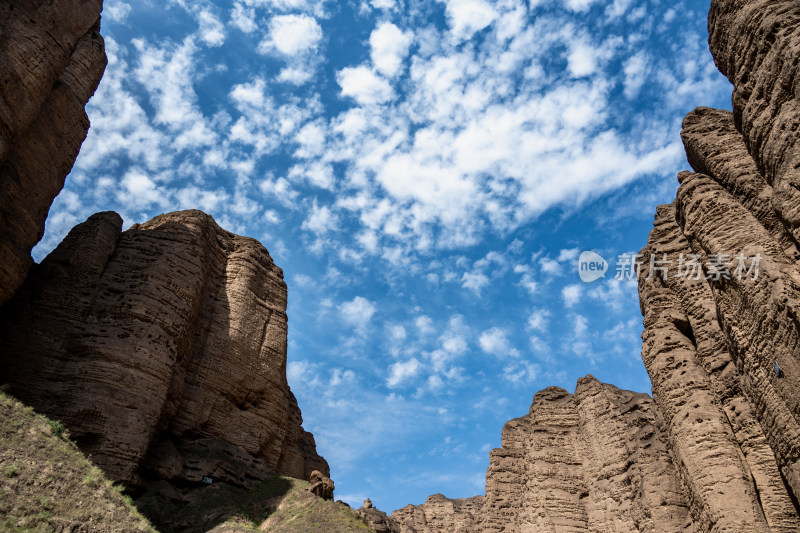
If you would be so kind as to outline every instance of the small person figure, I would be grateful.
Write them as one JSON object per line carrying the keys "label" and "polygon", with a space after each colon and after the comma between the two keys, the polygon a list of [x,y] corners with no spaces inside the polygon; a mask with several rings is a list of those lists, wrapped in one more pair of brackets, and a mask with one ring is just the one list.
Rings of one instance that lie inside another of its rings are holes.
{"label": "small person figure", "polygon": [[783,377],[783,371],[777,360],[776,360],[774,364],[774,371],[775,375],[779,378]]}

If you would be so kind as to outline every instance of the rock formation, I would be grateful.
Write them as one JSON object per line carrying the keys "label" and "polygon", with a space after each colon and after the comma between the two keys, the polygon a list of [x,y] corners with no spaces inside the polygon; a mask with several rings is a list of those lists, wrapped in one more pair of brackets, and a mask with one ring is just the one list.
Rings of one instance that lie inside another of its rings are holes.
{"label": "rock formation", "polygon": [[458,533],[467,533],[472,531],[477,518],[483,507],[484,499],[483,495],[460,499],[450,499],[441,494],[434,494],[426,499],[425,503],[420,505],[409,505],[391,513],[391,519],[398,524],[400,533],[437,533],[441,532]]}
{"label": "rock formation", "polygon": [[282,272],[259,242],[224,231],[207,215],[196,210],[165,214],[121,232],[122,221],[116,213],[98,213],[76,227],[40,265],[35,265],[22,288],[0,311],[0,382],[10,383],[9,392],[40,411],[63,421],[83,450],[113,479],[136,487],[152,479],[200,482],[204,477],[241,485],[274,472],[306,480],[315,469],[329,476],[328,464],[316,454],[313,436],[302,429],[300,411],[286,381],[286,287]]}
{"label": "rock formation", "polygon": [[63,186],[89,128],[84,106],[95,90],[105,69],[106,61],[103,40],[99,33],[101,0],[65,0],[56,2],[20,1],[0,3],[0,306],[9,299],[22,283],[32,263],[30,251],[41,238],[50,205]]}
{"label": "rock formation", "polygon": [[507,422],[502,431],[502,447],[491,452],[486,487],[486,498],[476,531],[487,532],[558,531],[684,531],[691,523],[677,473],[671,463],[658,412],[649,396],[618,389],[588,376],[579,380],[574,395],[553,386],[536,394],[529,415]]}
{"label": "rock formation", "polygon": [[325,500],[333,500],[335,486],[333,481],[327,476],[323,474],[318,470],[314,470],[310,475],[309,479],[310,485],[306,490]]}
{"label": "rock formation", "polygon": [[356,516],[371,530],[375,531],[375,533],[402,533],[401,526],[384,512],[374,507],[370,499],[368,498],[364,500],[362,507],[354,511]]}
{"label": "rock formation", "polygon": [[[800,314],[800,277],[798,245],[800,234],[800,122],[798,62],[800,55],[800,5],[794,1],[751,1],[713,1],[709,17],[710,47],[717,65],[733,84],[733,113],[698,107],[684,119],[682,137],[693,172],[681,172],[676,200],[671,205],[659,207],[649,240],[641,255],[643,273],[638,280],[644,319],[643,358],[653,383],[653,397],[663,415],[675,464],[680,473],[700,531],[800,531],[797,502],[800,491]],[[695,276],[677,270],[690,259],[703,267]],[[650,275],[649,264],[666,266]]]}
{"label": "rock formation", "polygon": [[[471,532],[607,531],[800,532],[800,197],[800,4],[795,0],[712,0],[709,18],[709,44],[717,66],[734,83],[733,112],[698,107],[684,119],[682,137],[693,172],[681,172],[675,202],[657,208],[654,227],[640,256],[639,294],[644,323],[642,356],[653,385],[653,399],[583,378],[572,395],[553,387],[536,394],[530,414],[505,424],[502,448],[492,451],[485,499]],[[418,510],[407,508],[391,517],[411,524]],[[436,511],[434,520],[450,511]]]}

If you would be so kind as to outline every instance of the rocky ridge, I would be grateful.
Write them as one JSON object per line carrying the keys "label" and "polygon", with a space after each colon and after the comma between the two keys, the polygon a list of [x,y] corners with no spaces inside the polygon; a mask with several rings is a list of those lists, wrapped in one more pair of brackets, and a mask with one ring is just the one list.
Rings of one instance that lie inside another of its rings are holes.
{"label": "rocky ridge", "polygon": [[409,505],[391,513],[391,519],[398,523],[400,533],[436,533],[444,531],[455,533],[465,533],[470,531],[484,504],[484,496],[459,499],[450,499],[441,494],[434,494],[426,499],[425,503],[420,505]]}
{"label": "rocky ridge", "polygon": [[247,488],[277,474],[308,480],[314,472],[323,481],[318,492],[332,499],[333,487],[327,462],[316,453],[313,435],[303,430],[300,410],[286,380],[286,288],[282,272],[259,242],[224,231],[207,215],[197,210],[166,214],[122,232],[122,220],[115,212],[98,213],[76,227],[41,264],[34,264],[29,253],[41,237],[50,203],[62,188],[90,125],[84,107],[99,83],[107,63],[100,27],[101,0],[59,0],[44,2],[23,0],[0,4],[0,383],[4,390],[66,426],[83,452],[111,478],[139,497],[151,489],[179,497],[184,489],[211,482]]}

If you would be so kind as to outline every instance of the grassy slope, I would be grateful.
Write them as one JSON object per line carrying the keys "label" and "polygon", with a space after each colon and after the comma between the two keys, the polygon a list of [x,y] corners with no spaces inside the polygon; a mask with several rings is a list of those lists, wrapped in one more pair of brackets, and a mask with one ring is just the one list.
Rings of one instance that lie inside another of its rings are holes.
{"label": "grassy slope", "polygon": [[276,533],[367,533],[371,531],[344,505],[329,501],[324,501],[306,491],[307,482],[287,477],[275,476],[246,489],[236,487],[223,483],[216,483],[210,486],[191,488],[178,493],[166,486],[164,492],[151,491],[136,501],[138,508],[164,533],[178,532],[195,533],[210,531],[221,533],[253,531],[266,531]]}
{"label": "grassy slope", "polygon": [[178,491],[164,482],[165,495],[155,491],[148,492],[133,505],[130,499],[82,454],[59,422],[49,420],[13,398],[0,392],[0,532],[30,531],[157,532],[138,510],[164,533],[176,531],[191,533],[211,531],[218,533],[265,531],[276,533],[366,533],[373,531],[362,523],[349,508],[339,503],[324,501],[306,491],[307,482],[277,475],[245,489],[221,483]]}
{"label": "grassy slope", "polygon": [[366,533],[373,531],[357,518],[351,509],[340,503],[325,501],[305,491],[291,492],[281,504],[278,509],[264,524],[264,530],[273,533]]}
{"label": "grassy slope", "polygon": [[150,532],[155,531],[133,506],[128,498],[122,494],[122,488],[112,484],[97,467],[93,466],[69,439],[61,424],[38,414],[15,399],[0,392],[0,531],[109,531]]}

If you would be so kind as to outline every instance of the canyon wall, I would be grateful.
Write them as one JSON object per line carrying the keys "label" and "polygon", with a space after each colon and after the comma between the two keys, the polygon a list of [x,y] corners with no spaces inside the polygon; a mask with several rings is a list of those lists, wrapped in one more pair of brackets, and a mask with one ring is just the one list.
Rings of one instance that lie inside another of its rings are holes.
{"label": "canyon wall", "polygon": [[9,299],[22,283],[32,263],[30,251],[43,235],[45,220],[52,201],[62,188],[89,128],[84,106],[95,91],[106,66],[104,44],[99,32],[101,0],[62,0],[50,2],[20,0],[0,3],[0,306]]}
{"label": "canyon wall", "polygon": [[0,3],[0,385],[39,411],[63,422],[85,453],[113,479],[135,489],[162,480],[199,483],[205,476],[243,486],[274,472],[307,480],[314,469],[329,475],[328,465],[316,452],[313,436],[303,430],[300,411],[286,381],[286,288],[282,272],[259,242],[225,232],[207,215],[195,210],[166,214],[122,232],[122,220],[114,213],[98,213],[76,227],[40,265],[34,265],[29,252],[42,236],[49,205],[62,188],[90,126],[84,107],[100,82],[106,63],[103,40],[99,33],[102,0],[57,0],[46,2],[22,1]]}
{"label": "canyon wall", "polygon": [[10,383],[9,392],[40,411],[64,422],[83,451],[113,479],[135,486],[151,479],[199,481],[205,476],[244,485],[250,479],[262,479],[272,471],[306,480],[314,469],[329,475],[328,464],[316,454],[313,436],[302,429],[300,411],[286,381],[287,296],[283,273],[258,241],[228,233],[200,210],[165,214],[121,232],[122,220],[114,212],[98,213],[76,227],[42,263],[34,266],[21,290],[0,311],[0,382]]}
{"label": "canyon wall", "polygon": [[441,532],[458,533],[467,533],[473,531],[475,522],[482,510],[485,500],[483,496],[475,496],[470,498],[450,499],[441,494],[434,494],[426,499],[425,503],[420,505],[409,505],[403,508],[392,512],[390,518],[397,524],[399,533],[437,533]]}
{"label": "canyon wall", "polygon": [[391,514],[391,518],[400,524],[402,533],[479,532],[485,533],[611,531],[675,532],[692,531],[693,523],[678,474],[670,458],[667,439],[658,410],[649,395],[622,390],[589,376],[579,379],[574,396],[561,388],[551,387],[536,394],[528,415],[507,422],[502,431],[502,447],[491,451],[486,484],[486,496],[462,500],[448,500],[439,495],[430,497],[422,506],[408,506]]}
{"label": "canyon wall", "polygon": [[[619,531],[776,532],[800,531],[800,226],[800,4],[794,0],[712,0],[709,16],[709,45],[716,64],[733,84],[733,112],[699,107],[686,116],[681,135],[693,172],[681,172],[675,202],[658,207],[648,242],[640,254],[639,292],[644,324],[642,357],[652,382],[653,399],[583,378],[572,395],[553,387],[536,394],[530,414],[505,424],[502,448],[491,452],[484,503],[467,532]],[[407,509],[391,516],[414,532],[417,523]],[[433,513],[450,518],[450,509]]]}
{"label": "canyon wall", "polygon": [[[800,5],[792,1],[713,1],[709,17],[709,44],[716,63],[733,84],[733,112],[703,108],[696,109],[684,119],[682,137],[693,172],[681,172],[675,202],[659,207],[647,246],[641,251],[640,300],[644,318],[643,359],[653,382],[653,397],[663,414],[675,464],[680,472],[691,507],[702,531],[799,531],[797,499],[800,494],[800,325],[800,276],[798,242],[800,235],[800,121],[798,65],[800,58]],[[691,262],[703,266],[695,276],[678,271],[678,265]],[[649,264],[672,265],[650,275]]]}

